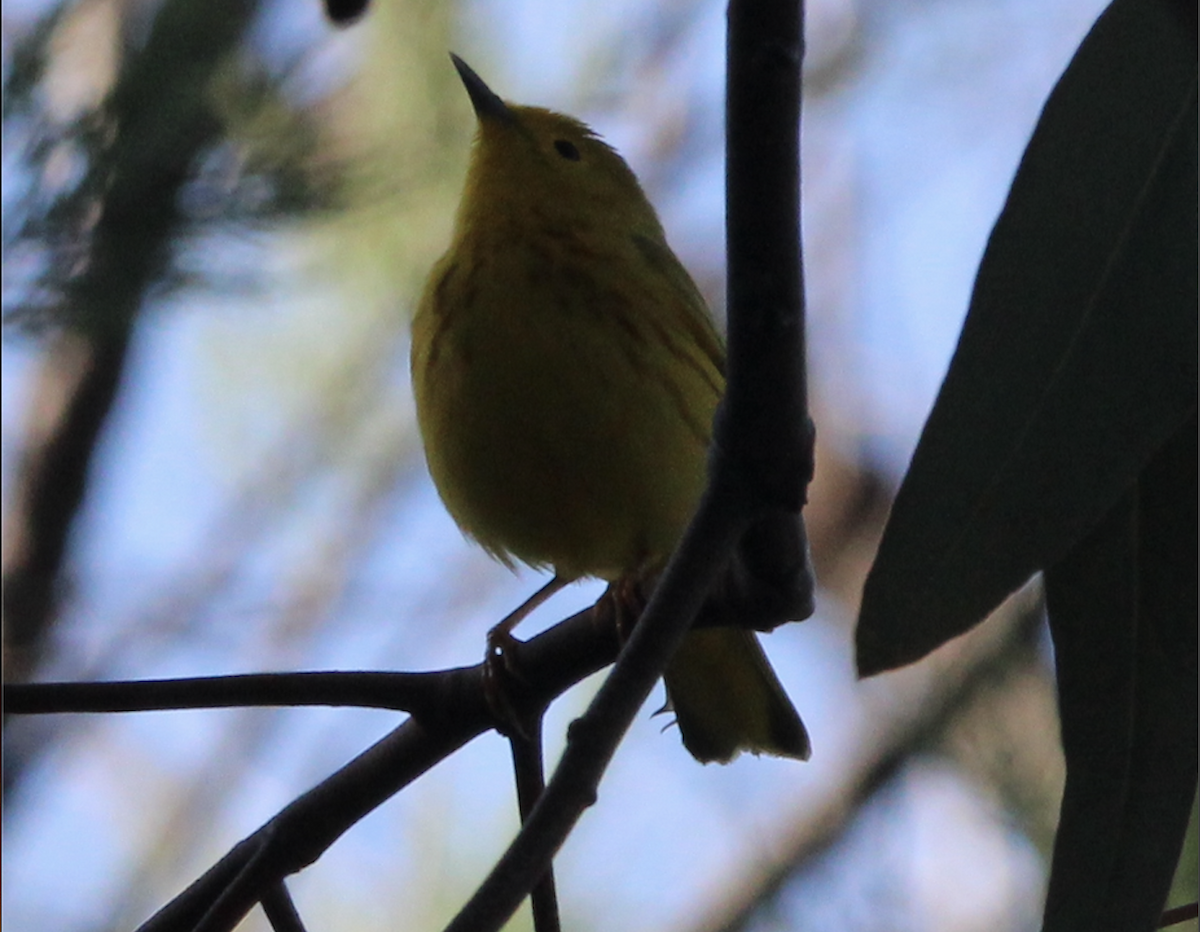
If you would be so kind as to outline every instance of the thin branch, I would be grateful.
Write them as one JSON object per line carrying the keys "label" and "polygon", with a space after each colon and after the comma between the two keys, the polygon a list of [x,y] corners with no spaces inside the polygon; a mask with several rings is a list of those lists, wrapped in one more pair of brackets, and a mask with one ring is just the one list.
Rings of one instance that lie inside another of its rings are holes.
{"label": "thin branch", "polygon": [[56,682],[32,684],[5,684],[3,695],[7,714],[104,713],[240,707],[322,706],[374,708],[416,713],[438,708],[460,678],[478,670],[474,667],[454,670],[426,672],[331,671],[251,674],[154,680],[95,682]]}
{"label": "thin branch", "polygon": [[[312,706],[371,708],[408,712],[430,720],[455,715],[462,696],[480,687],[480,678],[485,675],[485,662],[474,666],[436,671],[408,672],[380,671],[314,671],[228,675],[150,680],[91,682],[4,683],[3,704],[6,715],[38,715],[76,713],[116,713],[242,707],[289,707]],[[558,623],[551,631],[565,624],[554,650],[532,646],[547,643],[542,636],[520,645],[522,671],[530,673],[524,691],[533,711],[581,678],[609,664],[615,655],[610,639],[601,636],[597,645],[594,631],[577,641],[578,633],[596,625],[602,606],[594,605]],[[710,601],[705,604],[705,617],[697,626],[716,623],[736,607]],[[568,662],[557,654],[566,649],[572,659]],[[561,675],[549,677],[551,667]]]}
{"label": "thin branch", "polygon": [[245,860],[237,874],[226,884],[198,922],[192,928],[192,932],[219,932],[232,928],[241,921],[246,911],[262,899],[261,891],[265,889],[268,895],[279,886],[270,882],[272,843],[275,832],[273,827],[265,834],[264,843],[256,846],[249,858]]}
{"label": "thin branch", "polygon": [[[510,736],[509,740],[512,752],[519,810],[522,823],[526,821],[545,788],[544,765],[543,717],[539,714],[535,721],[527,722],[525,729],[528,734]],[[561,925],[553,867],[552,863],[530,893],[535,932],[559,932]]]}
{"label": "thin branch", "polygon": [[263,897],[261,904],[274,932],[306,932],[304,924],[285,884],[280,882],[269,890]]}
{"label": "thin branch", "polygon": [[[423,719],[411,718],[310,791],[295,800],[247,838],[140,928],[142,932],[176,932],[203,928],[208,932],[229,932],[277,882],[314,862],[352,825],[461,746],[494,726],[493,714],[482,689],[483,663],[476,666],[434,674],[407,674],[444,678],[443,702],[427,711]],[[619,648],[614,628],[589,608],[521,644],[521,678],[513,683],[511,700],[519,711],[545,707],[550,700],[583,678],[611,663]],[[373,674],[341,674],[349,677]]]}
{"label": "thin branch", "polygon": [[410,719],[319,785],[295,800],[261,828],[241,842],[192,885],[140,927],[140,932],[176,932],[202,929],[206,932],[230,932],[280,879],[302,869],[317,859],[345,830],[480,732],[468,726],[434,732],[424,728],[414,719]]}

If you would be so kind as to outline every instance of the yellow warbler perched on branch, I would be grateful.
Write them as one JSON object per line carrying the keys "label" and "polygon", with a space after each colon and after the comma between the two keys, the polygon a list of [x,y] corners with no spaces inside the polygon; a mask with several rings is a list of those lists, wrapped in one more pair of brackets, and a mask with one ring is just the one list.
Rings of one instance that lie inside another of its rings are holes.
{"label": "yellow warbler perched on branch", "polygon": [[[451,246],[432,271],[413,323],[411,368],[419,422],[430,472],[445,505],[462,530],[499,560],[552,568],[561,582],[589,576],[617,582],[641,579],[662,569],[692,516],[704,488],[713,416],[724,389],[724,350],[699,291],[668,245],[656,213],[624,160],[580,121],[551,111],[505,103],[459,58],[452,56],[478,116],[478,130]],[[727,761],[743,750],[807,759],[811,747],[804,727],[751,630],[713,627],[690,632],[665,672],[665,684],[687,749],[700,761]]]}

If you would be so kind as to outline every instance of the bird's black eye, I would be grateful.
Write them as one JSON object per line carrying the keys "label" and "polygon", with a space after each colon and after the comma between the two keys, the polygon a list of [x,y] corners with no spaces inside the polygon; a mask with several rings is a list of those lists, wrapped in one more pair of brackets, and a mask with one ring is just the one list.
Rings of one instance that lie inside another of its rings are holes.
{"label": "bird's black eye", "polygon": [[564,139],[559,139],[554,141],[554,147],[559,154],[564,158],[573,161],[580,161],[581,155],[577,147],[569,141]]}

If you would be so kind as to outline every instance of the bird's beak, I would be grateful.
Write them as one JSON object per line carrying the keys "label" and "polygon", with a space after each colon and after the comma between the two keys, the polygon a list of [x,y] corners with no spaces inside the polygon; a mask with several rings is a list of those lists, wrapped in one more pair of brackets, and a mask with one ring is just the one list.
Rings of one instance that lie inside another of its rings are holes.
{"label": "bird's beak", "polygon": [[506,122],[515,122],[515,116],[505,102],[491,90],[472,68],[456,54],[450,53],[451,58],[467,91],[477,116],[481,120],[496,120]]}

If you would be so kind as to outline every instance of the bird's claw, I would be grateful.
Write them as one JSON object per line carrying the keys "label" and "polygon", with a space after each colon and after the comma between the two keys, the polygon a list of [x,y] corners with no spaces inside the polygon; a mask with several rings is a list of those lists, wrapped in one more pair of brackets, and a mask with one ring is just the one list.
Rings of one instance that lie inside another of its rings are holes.
{"label": "bird's claw", "polygon": [[522,643],[502,623],[491,629],[488,634],[483,676],[483,692],[497,730],[506,737],[529,740],[530,732],[513,698],[514,687],[526,686],[528,681],[521,671],[518,654]]}

